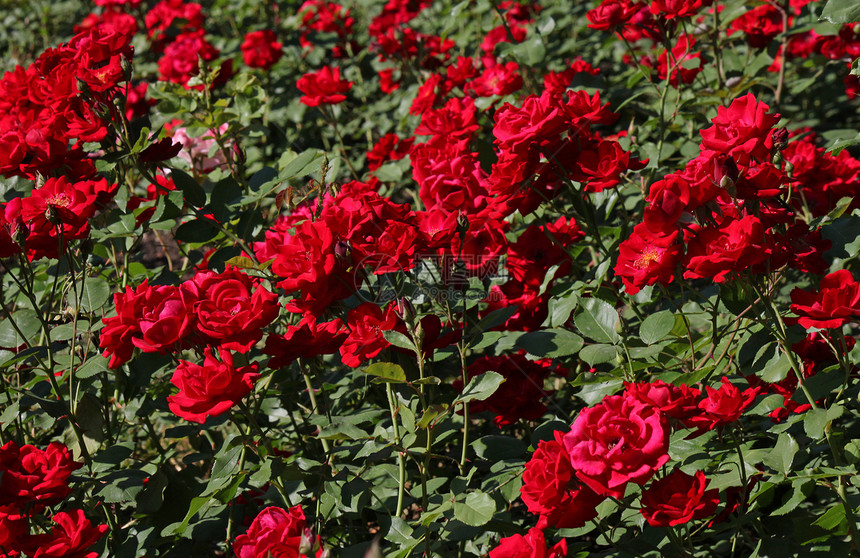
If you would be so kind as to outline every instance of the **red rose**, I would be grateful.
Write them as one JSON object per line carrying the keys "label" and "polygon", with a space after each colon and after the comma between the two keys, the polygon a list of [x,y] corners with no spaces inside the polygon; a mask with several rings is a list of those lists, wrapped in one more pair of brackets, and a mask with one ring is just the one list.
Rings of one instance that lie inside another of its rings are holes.
{"label": "red rose", "polygon": [[327,66],[317,72],[307,73],[300,78],[297,83],[297,88],[304,94],[299,100],[304,104],[311,107],[315,107],[321,104],[337,104],[346,100],[345,93],[349,91],[353,84],[347,80],[341,79],[339,67],[332,68]]}
{"label": "red rose", "polygon": [[678,235],[677,230],[667,234],[654,232],[648,228],[647,223],[640,223],[634,227],[632,235],[621,243],[618,250],[619,255],[614,271],[616,276],[623,281],[627,293],[631,295],[638,293],[644,286],[651,285],[658,283],[665,285],[671,283],[674,278],[676,266],[681,254],[681,246],[676,242]]}
{"label": "red rose", "polygon": [[14,505],[0,505],[0,557],[14,557],[18,555],[17,552],[21,550],[21,545],[28,533],[28,524],[27,517]]}
{"label": "red rose", "polygon": [[[162,80],[186,85],[191,77],[196,76],[199,72],[199,60],[209,62],[216,59],[220,55],[220,51],[206,41],[203,29],[185,32],[180,35],[165,48],[163,57],[158,61],[159,77]],[[232,72],[229,63],[221,65],[221,71],[213,85],[220,85],[228,80]]]}
{"label": "red rose", "polygon": [[685,17],[695,15],[701,7],[711,4],[712,0],[652,0],[650,6],[651,13],[655,15],[661,15],[667,19],[671,19],[675,17]]}
{"label": "red rose", "polygon": [[296,506],[286,510],[272,506],[264,509],[258,514],[245,534],[237,536],[233,544],[233,551],[238,558],[298,558],[304,555],[299,553],[306,524],[306,519],[301,506]]}
{"label": "red rose", "polygon": [[327,322],[319,322],[312,314],[306,314],[298,324],[288,326],[286,335],[268,335],[263,353],[272,356],[267,366],[273,369],[286,367],[298,358],[310,358],[324,354],[331,354],[336,352],[347,336],[340,318]]}
{"label": "red rose", "polygon": [[843,269],[826,275],[821,281],[819,292],[811,292],[796,288],[791,293],[791,310],[800,317],[797,322],[807,329],[816,328],[839,328],[853,318],[860,316],[860,283],[855,281],[850,271]]}
{"label": "red rose", "polygon": [[761,221],[756,216],[748,215],[738,219],[726,219],[719,227],[708,227],[703,229],[689,241],[686,268],[684,275],[685,279],[712,278],[717,283],[725,282],[729,273],[743,271],[766,260],[770,256],[771,250]]}
{"label": "red rose", "polygon": [[642,2],[633,2],[630,0],[604,0],[600,5],[585,14],[589,22],[588,28],[599,30],[609,30],[613,28],[627,23],[639,10],[642,6]]}
{"label": "red rose", "polygon": [[20,507],[30,503],[49,506],[61,502],[70,492],[68,477],[82,465],[73,460],[66,445],[56,442],[51,442],[44,451],[32,445],[18,446],[13,440],[0,447],[0,505],[14,504]]}
{"label": "red rose", "polygon": [[106,525],[99,525],[94,527],[81,510],[77,509],[69,513],[60,511],[51,518],[56,525],[50,533],[39,535],[32,535],[24,542],[25,552],[32,558],[97,558],[101,553],[88,550],[106,534],[110,528]]}
{"label": "red rose", "polygon": [[344,364],[353,368],[360,366],[365,361],[376,356],[390,344],[383,336],[383,331],[394,329],[397,321],[395,304],[389,305],[385,311],[375,304],[366,302],[351,310],[348,315],[349,336],[340,347],[340,352]]}
{"label": "red rose", "polygon": [[665,416],[652,406],[645,405],[633,398],[615,395],[605,397],[599,405],[581,410],[568,433],[564,437],[564,444],[571,457],[571,462],[579,479],[599,494],[622,498],[627,482],[643,485],[657,470],[669,460],[668,450],[670,430]]}
{"label": "red rose", "polygon": [[245,36],[244,42],[241,46],[244,61],[247,66],[254,68],[268,69],[276,63],[283,55],[283,47],[282,43],[278,42],[276,34],[270,30],[262,30],[258,31],[250,32]]}
{"label": "red rose", "polygon": [[565,538],[550,548],[547,548],[543,531],[538,528],[532,528],[525,537],[518,534],[501,539],[498,546],[489,552],[489,558],[562,558],[567,556],[567,544]]}
{"label": "red rose", "polygon": [[707,396],[698,405],[700,413],[684,421],[687,426],[697,428],[702,431],[715,429],[738,420],[743,412],[753,401],[758,393],[758,388],[748,388],[742,392],[723,375],[722,380],[722,385],[718,390],[706,385]]}
{"label": "red rose", "polygon": [[278,315],[277,296],[267,290],[246,274],[236,269],[229,268],[220,274],[209,271],[198,272],[192,281],[197,287],[199,300],[194,308],[198,318],[197,328],[200,333],[220,344],[222,348],[243,353],[247,352],[262,336],[262,328],[270,324]]}
{"label": "red rose", "polygon": [[650,525],[657,527],[673,526],[683,524],[695,519],[700,519],[711,516],[714,512],[720,500],[717,489],[705,490],[708,481],[702,471],[696,471],[695,475],[691,476],[678,469],[668,475],[652,483],[642,494],[642,513]]}
{"label": "red rose", "polygon": [[208,347],[204,350],[204,362],[201,366],[181,359],[171,379],[171,383],[179,388],[179,393],[167,397],[169,409],[178,416],[192,422],[204,423],[207,417],[220,415],[226,412],[250,392],[255,382],[259,377],[257,363],[236,369],[234,365],[231,353],[225,350],[219,351],[220,361],[213,356],[212,349]]}
{"label": "red rose", "polygon": [[739,165],[747,165],[751,158],[762,162],[766,159],[772,146],[771,131],[779,119],[779,114],[768,114],[769,105],[759,101],[750,93],[742,97],[734,100],[729,107],[718,106],[718,115],[712,120],[713,126],[701,131],[702,140],[702,148],[725,154],[731,155]]}
{"label": "red rose", "polygon": [[521,496],[529,511],[540,515],[538,528],[573,528],[580,527],[597,515],[596,507],[604,498],[594,493],[589,487],[579,484],[575,477],[575,473],[563,444],[563,433],[556,430],[553,441],[540,441],[530,461],[526,463],[521,490]]}
{"label": "red rose", "polygon": [[626,395],[643,403],[657,408],[660,412],[671,418],[684,419],[698,413],[698,403],[701,396],[700,390],[685,385],[677,386],[668,384],[661,380],[650,382],[625,383]]}
{"label": "red rose", "polygon": [[194,327],[195,317],[193,309],[196,302],[196,297],[191,289],[185,286],[178,287],[167,285],[149,286],[145,291],[138,318],[139,335],[134,335],[131,339],[132,344],[145,352],[160,352],[169,350],[185,339]]}
{"label": "red rose", "polygon": [[761,49],[766,48],[771,41],[783,31],[783,22],[781,10],[769,4],[763,4],[753,8],[731,22],[728,33],[730,34],[734,31],[743,31],[747,36],[747,41],[751,47]]}

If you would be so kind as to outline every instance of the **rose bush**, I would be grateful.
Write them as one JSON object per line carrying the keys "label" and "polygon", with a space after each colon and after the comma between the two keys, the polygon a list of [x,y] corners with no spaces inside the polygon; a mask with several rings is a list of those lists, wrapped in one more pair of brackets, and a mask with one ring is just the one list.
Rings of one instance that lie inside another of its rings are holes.
{"label": "rose bush", "polygon": [[72,0],[38,5],[6,3],[0,41],[0,325],[0,557],[464,557],[851,556],[860,554],[860,432],[857,418],[860,306],[860,134],[860,12],[851,0],[732,1],[698,0],[482,1],[455,3],[392,0],[378,3],[146,0]]}

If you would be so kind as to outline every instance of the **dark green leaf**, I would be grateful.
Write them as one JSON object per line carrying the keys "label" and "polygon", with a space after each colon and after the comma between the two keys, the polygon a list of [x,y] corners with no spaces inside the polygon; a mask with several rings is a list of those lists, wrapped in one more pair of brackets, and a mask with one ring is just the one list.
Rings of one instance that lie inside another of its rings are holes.
{"label": "dark green leaf", "polygon": [[574,319],[576,326],[582,334],[591,339],[600,343],[608,343],[615,344],[620,341],[620,337],[616,330],[619,319],[618,314],[614,307],[601,299],[591,298],[580,301],[582,311],[577,314]]}
{"label": "dark green leaf", "polygon": [[820,19],[830,21],[831,23],[838,24],[852,23],[860,21],[860,4],[855,0],[828,0],[821,14]]}
{"label": "dark green leaf", "polygon": [[365,373],[376,377],[387,383],[402,383],[406,382],[406,375],[402,367],[396,364],[387,362],[378,362],[370,365],[364,369]]}
{"label": "dark green leaf", "polygon": [[455,518],[470,526],[478,527],[484,525],[490,521],[495,513],[496,509],[495,502],[489,495],[482,492],[477,491],[468,494],[463,502],[455,502],[454,507],[454,514]]}
{"label": "dark green leaf", "polygon": [[525,350],[534,356],[554,358],[576,354],[582,348],[584,341],[579,335],[564,329],[551,329],[529,332],[519,336],[516,341],[516,346]]}
{"label": "dark green leaf", "polygon": [[605,344],[592,344],[584,347],[579,353],[579,357],[588,364],[592,366],[614,360],[619,355],[615,347],[616,346]]}
{"label": "dark green leaf", "polygon": [[206,193],[198,182],[192,177],[183,171],[176,169],[171,169],[170,176],[178,188],[183,192],[185,200],[190,204],[201,209],[206,203]]}
{"label": "dark green leaf", "polygon": [[[14,322],[14,326],[9,322],[9,318],[0,321],[0,347],[16,348],[24,344],[28,341],[34,341],[35,336],[41,329],[41,323],[33,310],[23,309],[12,313],[11,317]],[[23,337],[18,334],[19,329]]]}
{"label": "dark green leaf", "polygon": [[665,310],[647,316],[643,321],[640,328],[640,339],[648,345],[650,345],[662,340],[671,332],[675,324],[675,317],[670,310]]}
{"label": "dark green leaf", "polygon": [[491,396],[505,380],[501,374],[492,371],[488,371],[475,377],[466,385],[456,403],[465,403],[475,400],[481,401],[485,400]]}
{"label": "dark green leaf", "polygon": [[176,239],[183,242],[196,243],[203,243],[211,240],[217,236],[219,232],[218,225],[209,219],[205,218],[200,218],[182,224],[178,228],[175,234]]}

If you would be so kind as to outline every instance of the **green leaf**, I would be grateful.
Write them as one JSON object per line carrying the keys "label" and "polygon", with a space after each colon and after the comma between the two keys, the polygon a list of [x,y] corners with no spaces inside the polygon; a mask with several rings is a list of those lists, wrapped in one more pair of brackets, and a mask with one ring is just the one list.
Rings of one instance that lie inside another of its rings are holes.
{"label": "green leaf", "polygon": [[383,331],[383,336],[388,342],[397,347],[415,352],[415,347],[411,339],[401,332],[394,330]]}
{"label": "green leaf", "polygon": [[[80,306],[83,311],[88,312],[92,312],[98,310],[107,302],[110,297],[110,287],[107,282],[101,277],[92,277],[87,279],[84,283],[83,291],[80,295]],[[74,303],[75,297],[73,293],[68,294],[68,302],[74,309]]]}
{"label": "green leaf", "polygon": [[766,363],[763,370],[758,376],[763,380],[770,383],[776,383],[785,379],[791,369],[791,365],[787,354],[781,351],[778,351],[778,356]]}
{"label": "green leaf", "polygon": [[795,456],[799,449],[799,445],[789,433],[781,433],[772,452],[767,455],[763,462],[766,465],[786,475],[791,471],[791,466]]}
{"label": "green leaf", "polygon": [[594,344],[584,347],[579,353],[579,357],[585,362],[592,366],[603,363],[612,361],[617,357],[618,353],[615,346],[606,344]]}
{"label": "green leaf", "polygon": [[454,514],[455,518],[470,526],[478,527],[486,524],[491,520],[496,510],[495,502],[489,495],[479,491],[468,493],[464,502],[455,502],[454,507]]}
{"label": "green leaf", "polygon": [[320,169],[320,163],[316,160],[322,157],[322,151],[315,149],[310,149],[299,154],[289,161],[285,161],[283,157],[279,163],[280,171],[279,176],[282,180],[291,178],[300,177]]}
{"label": "green leaf", "polygon": [[580,306],[583,310],[575,316],[574,321],[576,326],[582,334],[597,342],[615,344],[620,341],[620,337],[616,330],[619,319],[618,313],[612,305],[598,298],[591,298],[581,301]]}
{"label": "green leaf", "polygon": [[379,362],[369,365],[364,369],[365,373],[379,378],[382,382],[391,383],[405,383],[407,380],[406,375],[402,367],[396,364],[387,362]]}
{"label": "green leaf", "polygon": [[820,20],[826,20],[836,24],[852,23],[860,21],[860,4],[855,0],[828,0],[821,14]]}
{"label": "green leaf", "polygon": [[235,438],[228,438],[217,455],[211,473],[211,480],[215,480],[230,476],[239,468],[240,457],[244,447],[239,443],[232,445]]}
{"label": "green leaf", "polygon": [[454,403],[465,403],[475,400],[481,401],[485,400],[491,396],[505,380],[500,373],[489,371],[472,378],[463,390],[460,396]]}
{"label": "green leaf", "polygon": [[[8,318],[0,321],[0,346],[10,348],[16,348],[28,341],[34,340],[35,336],[41,329],[41,323],[33,310],[23,309],[15,312],[10,316],[14,322],[15,326],[10,323]],[[16,324],[19,331],[23,334],[23,338],[19,334],[15,327]]]}
{"label": "green leaf", "polygon": [[670,310],[665,310],[647,316],[640,326],[640,339],[649,346],[665,338],[672,330],[675,324],[675,317]]}
{"label": "green leaf", "polygon": [[485,459],[493,463],[501,461],[521,458],[526,452],[526,445],[522,440],[510,436],[494,435],[489,435],[474,441],[472,444],[478,457]]}
{"label": "green leaf", "polygon": [[812,524],[820,527],[828,531],[833,530],[846,520],[846,515],[844,507],[842,503],[836,505],[831,507],[814,521]]}
{"label": "green leaf", "polygon": [[179,189],[183,192],[185,200],[190,204],[199,208],[203,207],[206,203],[206,193],[198,182],[192,177],[183,171],[176,169],[171,169],[170,173],[170,177]]}
{"label": "green leaf", "polygon": [[423,413],[421,418],[417,424],[418,427],[425,430],[430,424],[434,422],[436,418],[447,414],[449,408],[448,404],[433,404],[428,406]]}
{"label": "green leaf", "polygon": [[189,221],[179,226],[175,234],[176,239],[183,242],[196,243],[204,243],[213,239],[218,235],[219,229],[216,223],[206,218],[202,218]]}
{"label": "green leaf", "polygon": [[528,332],[519,336],[516,341],[515,345],[520,348],[535,356],[554,358],[576,354],[582,347],[584,343],[582,337],[568,330],[558,328],[552,329]]}

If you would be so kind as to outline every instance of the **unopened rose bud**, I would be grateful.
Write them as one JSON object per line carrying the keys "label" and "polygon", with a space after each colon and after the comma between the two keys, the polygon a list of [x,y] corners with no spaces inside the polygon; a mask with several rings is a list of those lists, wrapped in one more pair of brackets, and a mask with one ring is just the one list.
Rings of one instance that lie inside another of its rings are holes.
{"label": "unopened rose bud", "polygon": [[401,318],[406,324],[411,326],[414,322],[416,315],[414,307],[409,299],[405,297],[401,297],[398,301],[397,305],[399,314]]}
{"label": "unopened rose bud", "polygon": [[781,152],[777,151],[773,156],[772,158],[772,162],[775,166],[779,167],[783,162],[784,158]]}
{"label": "unopened rose bud", "polygon": [[123,74],[124,81],[130,81],[133,73],[133,65],[130,59],[126,58],[126,55],[121,55],[120,64]]}
{"label": "unopened rose bud", "polygon": [[464,212],[460,212],[457,219],[457,225],[458,231],[461,235],[461,236],[468,232],[470,224],[468,217]]}
{"label": "unopened rose bud", "polygon": [[299,554],[311,554],[316,546],[316,541],[312,530],[306,527],[303,531],[299,547]]}
{"label": "unopened rose bud", "polygon": [[727,190],[733,188],[735,183],[729,176],[723,176],[723,177],[720,181],[719,186],[722,188]]}
{"label": "unopened rose bud", "polygon": [[24,222],[22,218],[18,217],[13,224],[11,235],[14,242],[23,249],[30,232],[29,229]]}
{"label": "unopened rose bud", "polygon": [[794,168],[794,165],[790,162],[792,161],[787,161],[786,160],[784,169],[787,175],[791,176],[793,172]]}
{"label": "unopened rose bud", "polygon": [[60,214],[55,206],[48,204],[45,210],[45,219],[49,222],[53,224],[58,226],[62,224],[62,219]]}
{"label": "unopened rose bud", "polygon": [[773,134],[773,147],[775,151],[781,151],[787,147],[788,141],[788,132],[786,128],[780,128],[775,130]]}
{"label": "unopened rose bud", "polygon": [[81,94],[88,97],[91,91],[87,83],[80,78],[76,78],[77,85],[77,89]]}

